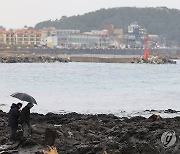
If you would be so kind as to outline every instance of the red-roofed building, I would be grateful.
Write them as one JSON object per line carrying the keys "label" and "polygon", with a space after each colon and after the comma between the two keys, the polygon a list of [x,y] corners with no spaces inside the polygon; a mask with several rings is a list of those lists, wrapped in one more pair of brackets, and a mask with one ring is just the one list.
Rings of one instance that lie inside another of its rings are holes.
{"label": "red-roofed building", "polygon": [[23,30],[13,30],[9,31],[1,30],[0,33],[0,44],[7,45],[39,45],[41,41],[41,31],[33,30],[21,29]]}
{"label": "red-roofed building", "polygon": [[0,31],[0,44],[6,45],[10,45],[15,44],[15,35],[13,31],[7,31],[3,30],[5,31]]}

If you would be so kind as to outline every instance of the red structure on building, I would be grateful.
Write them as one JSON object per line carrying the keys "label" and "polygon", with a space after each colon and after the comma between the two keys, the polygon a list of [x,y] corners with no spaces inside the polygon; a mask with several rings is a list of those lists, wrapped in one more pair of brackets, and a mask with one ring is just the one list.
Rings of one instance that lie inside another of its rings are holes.
{"label": "red structure on building", "polygon": [[146,37],[146,45],[144,53],[144,58],[147,59],[148,59],[149,55],[149,49],[148,44],[149,38],[147,34]]}

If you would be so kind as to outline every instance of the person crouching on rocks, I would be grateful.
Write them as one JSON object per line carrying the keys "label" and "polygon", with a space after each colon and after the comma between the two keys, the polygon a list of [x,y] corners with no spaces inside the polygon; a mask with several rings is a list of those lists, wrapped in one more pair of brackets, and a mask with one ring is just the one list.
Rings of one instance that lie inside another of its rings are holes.
{"label": "person crouching on rocks", "polygon": [[10,140],[13,141],[17,141],[17,135],[18,123],[20,112],[20,108],[22,107],[22,103],[16,103],[18,104],[13,103],[11,106],[10,110],[8,114],[8,126],[10,127],[11,131]]}
{"label": "person crouching on rocks", "polygon": [[27,139],[28,135],[29,137],[30,123],[30,110],[34,105],[32,103],[28,103],[22,110],[20,114],[20,122],[22,126],[23,132],[23,138],[26,139]]}

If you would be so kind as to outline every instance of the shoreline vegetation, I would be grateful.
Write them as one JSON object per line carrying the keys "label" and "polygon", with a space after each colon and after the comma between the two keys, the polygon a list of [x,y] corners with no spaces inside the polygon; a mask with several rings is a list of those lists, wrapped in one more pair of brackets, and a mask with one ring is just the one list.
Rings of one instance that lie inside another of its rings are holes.
{"label": "shoreline vegetation", "polygon": [[[78,114],[74,112],[66,114],[61,114],[47,113],[46,115],[35,113],[31,113],[31,123],[32,127],[31,132],[31,137],[25,141],[20,141],[13,144],[8,141],[9,135],[7,124],[7,118],[8,114],[0,110],[0,153],[3,154],[20,153],[18,154],[30,153],[43,154],[43,149],[45,151],[46,145],[55,146],[59,154],[141,154],[157,154],[172,153],[176,154],[180,153],[179,140],[178,136],[180,136],[180,117],[168,118],[163,118],[159,115],[154,114],[148,118],[137,116],[129,118],[125,117],[117,117],[112,114],[99,114],[95,115],[87,114]],[[163,133],[171,130],[175,132],[177,138],[176,142],[172,145],[166,148],[161,141],[161,137]],[[168,112],[173,113],[176,111],[169,109]],[[46,139],[49,134],[49,141]],[[21,130],[18,134],[21,136]]]}

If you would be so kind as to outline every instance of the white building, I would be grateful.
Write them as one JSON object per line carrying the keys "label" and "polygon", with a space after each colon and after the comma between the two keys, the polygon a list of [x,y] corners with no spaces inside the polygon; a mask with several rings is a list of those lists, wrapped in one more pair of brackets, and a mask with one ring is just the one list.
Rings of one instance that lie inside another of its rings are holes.
{"label": "white building", "polygon": [[44,45],[48,47],[53,48],[57,47],[58,43],[58,39],[57,36],[49,36],[46,38],[41,40],[41,45]]}
{"label": "white building", "polygon": [[131,33],[129,34],[134,33],[139,30],[140,26],[136,23],[138,22],[133,22],[135,23],[131,23],[128,27],[128,33]]}
{"label": "white building", "polygon": [[63,29],[65,30],[55,30],[57,31],[57,35],[65,35],[76,34],[80,34],[80,30],[69,30]]}

